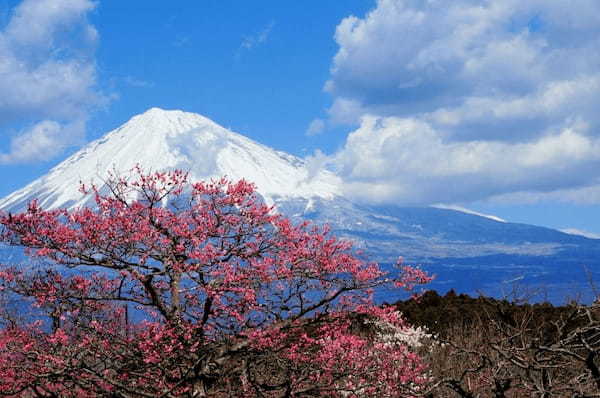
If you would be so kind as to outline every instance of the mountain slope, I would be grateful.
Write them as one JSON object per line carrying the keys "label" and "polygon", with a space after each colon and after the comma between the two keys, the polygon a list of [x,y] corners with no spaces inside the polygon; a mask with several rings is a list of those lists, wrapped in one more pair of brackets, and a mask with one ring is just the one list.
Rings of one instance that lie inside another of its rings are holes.
{"label": "mountain slope", "polygon": [[[584,287],[586,276],[581,266],[586,265],[595,279],[600,280],[600,241],[541,227],[512,223],[486,216],[445,208],[423,207],[373,206],[356,203],[343,196],[340,179],[331,172],[323,171],[313,175],[302,159],[267,147],[226,129],[200,115],[178,111],[167,111],[155,108],[135,117],[122,126],[86,146],[53,169],[49,173],[0,201],[0,210],[15,212],[23,210],[34,197],[46,209],[86,205],[78,189],[80,181],[100,183],[110,170],[124,174],[138,164],[146,171],[178,168],[189,171],[191,181],[226,176],[233,180],[244,178],[254,183],[267,203],[276,205],[277,210],[297,220],[307,219],[331,225],[335,234],[355,241],[358,248],[364,250],[368,258],[389,265],[402,255],[408,262],[420,264],[439,275],[433,286],[441,290],[452,288],[472,293],[482,289],[488,293],[501,295],[505,285],[517,280],[532,285],[551,287],[556,297],[563,297],[572,282]],[[0,248],[0,258],[5,261],[19,262],[19,252]]]}
{"label": "mountain slope", "polygon": [[455,210],[425,207],[373,206],[354,203],[341,197],[334,200],[307,199],[298,198],[278,202],[278,210],[298,220],[309,219],[317,222],[330,224],[338,235],[345,236],[355,241],[375,259],[386,263],[400,255],[412,262],[428,263],[436,260],[461,257],[466,258],[500,254],[507,255],[551,256],[566,248],[589,246],[600,248],[600,241],[543,227],[500,221]]}
{"label": "mountain slope", "polygon": [[267,203],[273,203],[276,198],[297,197],[309,198],[316,197],[331,199],[338,194],[339,179],[331,173],[323,171],[312,177],[302,159],[267,147],[222,127],[201,115],[179,111],[169,111],[153,108],[142,114],[134,117],[122,126],[110,132],[102,138],[91,143],[55,167],[46,175],[0,201],[0,209],[16,212],[23,209],[31,199],[36,198],[44,208],[72,207],[84,204],[78,190],[80,181],[88,183],[92,179],[98,183],[113,169],[124,173],[138,164],[145,170],[159,170],[179,168],[190,172],[191,178],[197,180],[220,177],[226,175],[233,180],[244,178],[256,184]]}
{"label": "mountain slope", "polygon": [[[392,265],[400,255],[406,263],[419,265],[438,277],[428,286],[443,292],[451,289],[476,295],[483,293],[497,297],[501,297],[515,293],[533,295],[532,300],[546,300],[563,304],[566,298],[594,299],[595,291],[590,285],[590,280],[600,281],[600,240],[565,233],[548,228],[524,224],[512,223],[455,210],[426,207],[373,206],[355,203],[343,198],[329,200],[296,198],[278,203],[278,209],[297,220],[308,219],[321,223],[329,223],[336,235],[353,240],[369,259],[379,262],[394,272]],[[397,292],[377,292],[379,300],[391,302],[401,297]]]}

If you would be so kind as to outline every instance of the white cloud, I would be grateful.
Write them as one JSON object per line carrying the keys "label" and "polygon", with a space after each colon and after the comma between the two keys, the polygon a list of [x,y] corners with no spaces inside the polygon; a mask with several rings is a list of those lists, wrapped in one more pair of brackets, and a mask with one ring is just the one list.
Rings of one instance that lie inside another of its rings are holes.
{"label": "white cloud", "polygon": [[79,142],[85,134],[85,123],[91,110],[106,103],[106,98],[96,88],[96,70],[94,54],[98,38],[97,30],[87,21],[87,15],[97,6],[93,0],[24,0],[13,10],[6,26],[0,33],[0,124],[5,135],[9,135],[7,126],[28,124],[34,127],[22,130],[19,136],[10,136],[3,140],[11,143],[8,152],[0,155],[3,163],[24,162],[47,159],[58,154],[67,146]]}
{"label": "white cloud", "polygon": [[[539,202],[551,202],[572,203],[580,205],[594,205],[600,203],[600,178],[596,177],[590,180],[588,184],[581,183],[578,187],[557,189],[547,192],[539,192],[523,191],[511,192],[494,196],[487,200],[488,204],[507,205],[516,203],[523,204],[533,204]],[[578,176],[574,174],[573,177],[575,178]]]}
{"label": "white cloud", "polygon": [[245,36],[242,41],[240,45],[240,50],[251,50],[256,47],[266,42],[275,24],[274,21],[272,21],[267,25],[260,31],[254,35]]}
{"label": "white cloud", "polygon": [[368,111],[363,108],[359,101],[343,97],[339,97],[334,100],[332,106],[328,110],[330,121],[335,124],[355,124],[359,122],[362,115]]}
{"label": "white cloud", "polygon": [[54,121],[46,120],[36,124],[31,128],[22,132],[11,140],[10,150],[8,153],[0,154],[0,164],[27,163],[49,160],[58,155],[65,149],[64,135],[75,136],[81,136],[84,129],[83,123],[79,121],[68,125],[62,125]]}
{"label": "white cloud", "polygon": [[123,82],[128,85],[133,87],[140,88],[150,88],[154,87],[154,83],[152,82],[137,78],[133,76],[128,75],[123,78]]}
{"label": "white cloud", "polygon": [[[87,13],[95,8],[95,2],[90,0],[25,0],[16,8],[4,33],[13,41],[25,46],[29,45],[39,47],[52,47],[58,33],[62,30],[70,29],[72,25],[81,23],[85,18]],[[85,40],[95,40],[98,34],[92,26],[85,24],[80,26],[86,35]]]}
{"label": "white cloud", "polygon": [[600,101],[600,73],[597,66],[600,61],[600,3],[594,0],[582,0],[574,4],[565,0],[549,2],[541,0],[492,2],[481,0],[379,0],[376,7],[363,18],[347,17],[337,27],[335,39],[339,46],[325,90],[333,96],[328,122],[360,126],[347,137],[346,145],[331,158],[345,180],[348,193],[367,201],[390,201],[420,204],[468,202],[493,198],[503,198],[559,196],[596,186],[600,178],[600,114],[596,111]]}
{"label": "white cloud", "polygon": [[511,192],[531,191],[550,192],[559,189],[575,188],[589,182],[589,174],[600,170],[600,138],[588,136],[585,124],[576,123],[536,140],[527,142],[477,141],[454,142],[445,140],[444,134],[422,120],[407,118],[364,116],[360,128],[350,134],[344,147],[332,159],[345,183],[346,193],[366,201],[391,201],[415,204],[450,203],[465,203]]}
{"label": "white cloud", "polygon": [[326,124],[324,120],[319,118],[315,118],[317,119],[312,120],[308,127],[306,131],[306,135],[308,136],[312,136],[320,134],[325,130]]}
{"label": "white cloud", "polygon": [[307,176],[306,181],[311,181],[315,177],[325,168],[326,168],[331,161],[331,159],[321,151],[317,149],[313,154],[305,157],[305,163],[306,169],[308,173]]}

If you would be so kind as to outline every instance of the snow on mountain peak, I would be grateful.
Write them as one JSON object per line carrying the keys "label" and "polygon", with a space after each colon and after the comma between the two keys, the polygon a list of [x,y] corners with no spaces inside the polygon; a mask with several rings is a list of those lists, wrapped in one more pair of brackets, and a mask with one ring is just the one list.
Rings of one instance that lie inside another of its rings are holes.
{"label": "snow on mountain peak", "polygon": [[117,130],[128,127],[128,130],[132,130],[149,133],[170,134],[175,134],[187,131],[200,126],[210,126],[219,128],[221,127],[211,120],[199,114],[185,112],[178,110],[165,110],[157,107],[153,107],[142,113],[131,118],[127,123]]}
{"label": "snow on mountain peak", "polygon": [[78,191],[80,181],[100,183],[112,169],[124,173],[138,164],[146,171],[168,170],[178,168],[189,172],[192,180],[200,180],[226,176],[232,180],[246,179],[256,184],[258,190],[268,203],[272,204],[279,198],[317,198],[331,199],[339,194],[339,179],[332,173],[323,171],[315,176],[310,175],[303,160],[292,155],[272,149],[222,127],[206,117],[194,113],[156,108],[152,108],[141,114],[133,117],[128,122],[97,140],[90,143],[55,167],[46,175],[0,201],[0,209],[15,211],[22,210],[31,199],[37,198],[44,208],[72,207],[84,204],[84,199]]}

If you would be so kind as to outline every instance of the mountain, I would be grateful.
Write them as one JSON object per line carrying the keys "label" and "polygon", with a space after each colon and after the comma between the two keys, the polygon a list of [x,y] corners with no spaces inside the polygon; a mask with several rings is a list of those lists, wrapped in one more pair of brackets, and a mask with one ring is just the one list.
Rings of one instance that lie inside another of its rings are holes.
{"label": "mountain", "polygon": [[[234,180],[244,178],[255,183],[259,192],[267,203],[274,204],[279,211],[297,220],[309,219],[318,223],[329,223],[337,235],[354,240],[358,249],[363,249],[368,258],[376,260],[389,267],[402,255],[408,263],[420,264],[426,269],[439,275],[432,286],[441,290],[453,289],[471,293],[481,290],[488,294],[500,296],[508,292],[517,281],[527,286],[544,286],[548,299],[558,301],[568,294],[589,293],[586,283],[587,277],[600,278],[600,241],[541,227],[512,223],[496,218],[448,208],[385,206],[372,206],[356,203],[343,196],[340,179],[334,173],[324,170],[314,173],[302,159],[267,147],[222,127],[201,115],[179,111],[169,111],[153,108],[86,146],[52,169],[49,173],[0,201],[0,209],[15,212],[23,210],[29,201],[36,198],[45,209],[88,205],[78,190],[80,181],[100,183],[109,171],[126,172],[138,164],[145,170],[183,169],[189,171],[191,179],[198,180],[226,176]],[[381,300],[390,301],[394,299],[388,292],[379,292]],[[15,252],[4,250],[2,256],[16,259]]]}
{"label": "mountain", "polygon": [[86,146],[52,169],[48,174],[1,200],[0,209],[14,212],[23,210],[31,199],[36,198],[44,208],[73,207],[85,204],[78,190],[80,182],[101,181],[112,169],[123,173],[138,164],[145,170],[159,170],[179,168],[190,172],[190,177],[197,180],[214,178],[226,175],[233,180],[244,178],[256,184],[267,203],[272,204],[277,199],[292,197],[331,199],[338,194],[339,181],[335,175],[324,170],[312,176],[302,159],[267,147],[222,127],[201,115],[179,111],[169,111],[153,108],[142,114],[135,116],[125,124]]}

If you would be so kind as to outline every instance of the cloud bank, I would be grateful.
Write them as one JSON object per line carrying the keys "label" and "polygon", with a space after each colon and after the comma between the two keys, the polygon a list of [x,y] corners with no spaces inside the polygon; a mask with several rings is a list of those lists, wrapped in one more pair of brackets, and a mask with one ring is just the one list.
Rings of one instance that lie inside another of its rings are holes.
{"label": "cloud bank", "polygon": [[550,197],[560,200],[582,200],[581,195],[600,186],[600,114],[596,110],[600,102],[600,3],[594,0],[582,0],[574,4],[563,0],[502,1],[462,0],[447,2],[440,0],[379,0],[375,8],[364,17],[347,17],[338,26],[334,38],[340,47],[332,63],[330,78],[324,89],[334,97],[327,122],[359,126],[348,137],[344,147],[329,158],[346,182],[347,193],[367,201],[421,204],[446,203],[467,203],[479,200],[537,200]]}
{"label": "cloud bank", "polygon": [[[14,164],[48,160],[58,155],[68,146],[80,142],[85,134],[85,126],[90,112],[106,102],[106,97],[96,88],[97,74],[94,55],[98,39],[97,32],[87,19],[87,15],[95,9],[96,3],[90,0],[25,0],[12,10],[9,21],[0,31],[0,126],[3,142],[11,142],[6,153],[0,153],[0,164]],[[15,133],[15,125],[20,126]]]}

